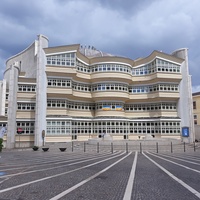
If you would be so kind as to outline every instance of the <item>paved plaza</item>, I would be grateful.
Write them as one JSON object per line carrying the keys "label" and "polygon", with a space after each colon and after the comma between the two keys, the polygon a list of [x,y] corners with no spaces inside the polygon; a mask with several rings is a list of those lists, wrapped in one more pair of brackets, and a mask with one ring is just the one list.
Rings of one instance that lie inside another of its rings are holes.
{"label": "paved plaza", "polygon": [[54,200],[58,199],[77,200],[138,200],[158,200],[162,199],[171,200],[194,200],[200,198],[200,152],[199,148],[193,149],[193,146],[186,146],[184,150],[180,145],[178,149],[173,148],[171,153],[171,146],[164,148],[168,151],[162,151],[160,146],[158,152],[157,146],[149,149],[143,147],[142,152],[139,146],[135,151],[133,147],[127,145],[119,147],[108,146],[88,146],[82,143],[76,143],[74,144],[68,144],[66,152],[62,152],[56,147],[51,146],[47,152],[43,152],[41,148],[37,151],[30,149],[23,149],[8,150],[4,149],[0,156],[0,200]]}

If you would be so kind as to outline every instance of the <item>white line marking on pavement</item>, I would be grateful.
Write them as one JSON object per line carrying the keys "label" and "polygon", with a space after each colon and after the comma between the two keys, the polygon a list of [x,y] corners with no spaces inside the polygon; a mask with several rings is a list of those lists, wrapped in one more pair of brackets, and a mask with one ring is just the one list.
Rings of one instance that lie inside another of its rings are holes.
{"label": "white line marking on pavement", "polygon": [[48,200],[56,200],[61,198],[71,192],[84,184],[98,176],[109,169],[115,165],[120,162],[131,154],[133,152],[130,152],[130,153],[117,161],[104,169],[100,171],[92,176],[77,184],[61,193],[50,199]]}
{"label": "white line marking on pavement", "polygon": [[137,158],[138,152],[136,151],[132,167],[128,182],[125,192],[123,200],[130,200],[131,198],[133,185],[134,181],[136,166],[137,162]]}
{"label": "white line marking on pavement", "polygon": [[[172,154],[174,155],[170,155],[171,157],[176,158],[180,158],[180,159],[184,157],[184,159],[188,159],[189,162],[190,160],[193,161],[191,160],[200,161],[200,158],[196,157],[186,154],[185,153],[183,157],[183,154],[179,155],[181,154],[174,154],[176,155]],[[159,155],[168,155],[169,157],[169,154],[163,153],[159,153]]]}
{"label": "white line marking on pavement", "polygon": [[124,152],[120,154],[112,157],[110,158],[105,159],[91,164],[78,168],[77,168],[73,170],[69,171],[54,175],[40,179],[39,179],[32,181],[22,184],[18,185],[8,188],[0,190],[0,193],[6,192],[14,189],[29,185],[35,183],[50,179],[56,177],[60,176],[73,172],[89,167],[100,163],[104,162],[108,160],[110,160],[114,158],[118,157],[126,153]]}
{"label": "white line marking on pavement", "polygon": [[[161,155],[165,157],[169,157],[173,159],[178,160],[192,164],[196,165],[200,165],[200,163],[198,163],[191,161],[186,160],[172,156],[167,155],[163,154],[158,154]],[[150,154],[149,151],[148,153]],[[153,153],[152,155],[154,155]]]}
{"label": "white line marking on pavement", "polygon": [[[73,160],[77,162],[67,164],[60,166],[52,167],[41,169],[29,171],[16,173],[14,174],[12,174],[0,176],[0,180],[1,178],[12,177],[20,175],[32,173],[50,170],[60,168],[67,166],[69,166],[82,163],[98,159],[103,158],[108,156],[110,155],[102,155],[104,156],[94,157],[90,158],[90,159],[78,161],[75,160]],[[67,162],[74,161],[72,160],[67,160],[69,161],[65,161]],[[113,154],[113,155],[117,155],[115,154],[117,153]],[[61,162],[64,163],[66,162]],[[29,169],[28,167],[27,169]]]}
{"label": "white line marking on pavement", "polygon": [[152,162],[163,171],[173,179],[176,181],[192,193],[199,198],[200,198],[200,193],[196,190],[191,187],[180,179],[175,176],[167,170],[152,159],[149,157],[143,152],[142,154]]}
{"label": "white line marking on pavement", "polygon": [[163,158],[159,156],[153,154],[149,152],[146,152],[149,154],[155,157],[157,157],[161,159],[174,164],[182,167],[195,172],[200,173],[200,171],[186,166],[175,162],[167,159],[165,158]]}
{"label": "white line marking on pavement", "polygon": [[[51,159],[54,161],[50,161],[46,162],[46,160],[42,162],[42,161],[40,162],[35,163],[37,164],[33,163],[35,164],[31,166],[31,168],[44,166],[51,165],[51,166],[55,164],[56,165],[62,163],[60,164],[75,160],[76,159],[81,159],[84,157],[80,155],[81,156],[75,157],[74,156],[68,160],[64,159],[66,160],[53,160],[53,156]],[[25,164],[24,166],[15,168],[3,169],[5,171],[9,171],[14,170],[28,168],[26,169],[30,168],[29,165],[31,164]],[[0,170],[2,170],[1,168],[3,167],[10,166],[8,167],[12,166],[10,164],[1,166],[0,165]],[[109,154],[101,154],[101,156],[106,155],[111,155]],[[88,154],[88,156],[90,156],[95,157],[92,155]]]}

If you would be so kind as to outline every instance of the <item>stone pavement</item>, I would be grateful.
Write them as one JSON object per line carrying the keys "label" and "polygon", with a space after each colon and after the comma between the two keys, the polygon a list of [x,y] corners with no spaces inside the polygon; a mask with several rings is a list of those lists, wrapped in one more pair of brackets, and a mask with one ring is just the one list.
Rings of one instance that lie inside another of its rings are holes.
{"label": "stone pavement", "polygon": [[69,143],[67,147],[67,151],[61,152],[56,145],[50,145],[48,152],[43,152],[41,148],[37,151],[30,149],[16,150],[4,150],[0,155],[0,200],[43,200],[47,199],[94,200],[110,200],[114,199],[119,200],[165,199],[169,200],[188,199],[192,200],[200,198],[200,187],[199,183],[200,165],[200,154],[199,147],[193,151],[193,145],[187,152],[179,151],[165,151],[157,153],[154,151],[131,151],[131,148],[123,147],[111,151],[110,147],[99,147],[99,152],[97,146],[86,146],[84,151],[84,147],[83,143]]}

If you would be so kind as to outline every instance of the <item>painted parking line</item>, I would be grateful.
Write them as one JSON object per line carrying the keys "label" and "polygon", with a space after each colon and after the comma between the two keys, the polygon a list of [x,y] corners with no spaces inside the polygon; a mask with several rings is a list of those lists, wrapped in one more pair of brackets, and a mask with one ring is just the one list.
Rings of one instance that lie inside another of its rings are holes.
{"label": "painted parking line", "polygon": [[131,154],[133,152],[131,152],[125,156],[109,166],[102,170],[90,177],[81,182],[66,190],[50,199],[51,200],[57,200],[61,198],[74,190],[88,182],[98,176],[103,173],[109,169],[123,160]]}
{"label": "painted parking line", "polygon": [[142,154],[153,163],[163,171],[169,176],[180,184],[192,193],[199,198],[200,198],[200,193],[198,191],[191,187],[180,179],[175,176],[167,170],[152,159],[143,152]]}
{"label": "painted parking line", "polygon": [[125,192],[123,200],[129,200],[131,199],[132,191],[134,180],[136,167],[137,161],[138,152],[136,150],[135,155],[131,171],[128,182]]}
{"label": "painted parking line", "polygon": [[103,160],[87,165],[79,168],[74,169],[70,171],[65,172],[54,175],[39,179],[25,183],[11,187],[4,189],[0,190],[0,193],[6,192],[14,189],[29,185],[35,183],[47,180],[53,178],[67,174],[83,169],[87,168],[91,166],[97,165],[98,164],[112,159],[120,156],[126,153],[124,152],[120,154],[112,157],[111,158],[107,158]]}

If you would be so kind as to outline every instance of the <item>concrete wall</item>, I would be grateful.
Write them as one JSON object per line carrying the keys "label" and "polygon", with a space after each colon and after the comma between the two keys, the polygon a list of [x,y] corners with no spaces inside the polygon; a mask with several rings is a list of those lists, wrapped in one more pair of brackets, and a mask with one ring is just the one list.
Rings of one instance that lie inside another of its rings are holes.
{"label": "concrete wall", "polygon": [[27,48],[23,51],[16,55],[8,59],[6,65],[6,69],[4,73],[4,77],[8,82],[9,78],[9,69],[13,62],[18,62],[19,64],[19,66],[20,72],[24,72],[25,76],[25,77],[30,78],[36,78],[36,67],[37,59],[36,55],[37,45],[37,41],[36,41],[33,43]]}
{"label": "concrete wall", "polygon": [[200,125],[194,125],[195,135],[195,140],[196,140],[200,141]]}
{"label": "concrete wall", "polygon": [[193,102],[196,102],[196,109],[193,109],[193,114],[197,116],[196,122],[197,120],[197,125],[200,125],[200,93],[199,95],[195,95],[195,97],[193,94]]}
{"label": "concrete wall", "polygon": [[37,145],[41,144],[42,139],[38,137],[39,133],[46,127],[46,97],[45,99],[46,93],[46,78],[45,71],[46,57],[43,48],[48,47],[48,41],[45,36],[39,35],[38,41],[36,41],[23,51],[9,59],[6,64],[6,69],[4,73],[4,78],[6,81],[6,86],[9,90],[8,109],[8,122],[7,141],[6,148],[14,148],[15,144],[16,124],[17,98],[18,79],[20,75],[26,78],[36,78],[37,87],[36,90],[36,115],[35,113],[36,128],[35,141]]}
{"label": "concrete wall", "polygon": [[191,142],[190,143],[194,141],[194,131],[193,114],[192,101],[192,97],[191,76],[189,75],[188,64],[188,49],[184,49],[186,48],[182,49],[181,49],[174,52],[173,55],[183,59],[185,60],[181,65],[182,80],[181,80],[179,89],[180,91],[180,97],[181,97],[178,102],[178,114],[181,119],[181,127],[189,127],[189,131],[190,135],[189,138],[185,137],[184,136],[183,141],[187,142]]}
{"label": "concrete wall", "polygon": [[3,115],[4,117],[5,113],[5,108],[6,94],[6,81],[4,78],[1,82],[0,80],[0,115]]}

